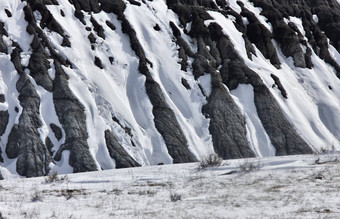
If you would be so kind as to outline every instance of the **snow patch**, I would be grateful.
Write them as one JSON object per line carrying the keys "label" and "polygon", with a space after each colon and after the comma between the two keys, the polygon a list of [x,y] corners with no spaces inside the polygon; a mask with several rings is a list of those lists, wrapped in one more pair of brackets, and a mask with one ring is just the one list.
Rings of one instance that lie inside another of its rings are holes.
{"label": "snow patch", "polygon": [[211,76],[210,74],[206,74],[204,75],[199,77],[198,80],[204,91],[204,94],[208,97],[210,96],[212,88],[211,87]]}
{"label": "snow patch", "polygon": [[237,88],[231,91],[232,96],[244,115],[246,120],[247,136],[250,145],[258,156],[262,157],[271,156],[275,156],[276,150],[272,144],[270,139],[265,130],[259,117],[258,116],[256,107],[254,101],[254,94],[253,87],[250,85],[240,84]]}

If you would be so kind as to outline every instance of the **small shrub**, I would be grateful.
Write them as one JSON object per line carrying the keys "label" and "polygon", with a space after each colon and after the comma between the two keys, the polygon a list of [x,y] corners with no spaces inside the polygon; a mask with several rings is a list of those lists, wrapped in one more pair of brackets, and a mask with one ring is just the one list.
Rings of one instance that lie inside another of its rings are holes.
{"label": "small shrub", "polygon": [[214,154],[209,154],[208,156],[203,158],[201,161],[198,166],[198,169],[205,169],[209,167],[216,167],[221,166],[223,160],[218,155],[213,153]]}
{"label": "small shrub", "polygon": [[68,181],[68,179],[67,175],[63,176],[64,177],[59,177],[57,173],[58,172],[54,172],[50,175],[49,175],[45,178],[45,182],[48,183],[59,182],[63,182]]}
{"label": "small shrub", "polygon": [[326,155],[333,154],[334,154],[335,150],[335,146],[333,145],[331,146],[325,147],[321,147],[321,149],[319,153],[324,154],[328,154]]}
{"label": "small shrub", "polygon": [[250,162],[247,160],[246,159],[243,163],[239,164],[240,172],[246,173],[255,171],[260,169],[263,166],[259,163],[261,162]]}
{"label": "small shrub", "polygon": [[35,191],[31,198],[31,201],[34,202],[42,201],[42,197],[40,193],[37,191]]}
{"label": "small shrub", "polygon": [[168,186],[168,184],[164,182],[156,182],[148,181],[147,184],[149,187],[164,187]]}
{"label": "small shrub", "polygon": [[48,183],[54,182],[58,180],[58,177],[57,172],[53,172],[50,176],[49,174],[45,179],[45,182]]}
{"label": "small shrub", "polygon": [[116,195],[121,195],[123,191],[119,189],[113,189],[112,191],[108,192],[108,194],[112,193]]}
{"label": "small shrub", "polygon": [[139,191],[139,194],[140,196],[145,195],[151,196],[151,197],[155,195],[157,192],[156,190],[148,190],[144,191]]}
{"label": "small shrub", "polygon": [[170,199],[172,202],[176,202],[181,200],[182,196],[179,194],[175,193],[171,193],[170,195]]}
{"label": "small shrub", "polygon": [[330,155],[326,154],[328,155],[321,156],[316,159],[313,163],[313,165],[321,165],[329,163],[331,163],[335,164],[340,163],[340,160],[338,155],[332,154],[334,155]]}

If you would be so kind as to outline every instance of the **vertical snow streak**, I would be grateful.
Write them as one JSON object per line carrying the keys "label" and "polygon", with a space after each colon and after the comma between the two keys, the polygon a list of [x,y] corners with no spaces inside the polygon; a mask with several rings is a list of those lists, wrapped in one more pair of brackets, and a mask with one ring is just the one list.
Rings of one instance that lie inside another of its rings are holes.
{"label": "vertical snow streak", "polygon": [[243,112],[246,119],[247,134],[248,140],[251,146],[258,156],[262,157],[271,156],[275,156],[276,150],[272,144],[270,139],[264,128],[262,123],[257,113],[257,110],[254,101],[254,93],[252,85],[240,85],[235,89],[231,91],[232,96],[233,94],[234,99],[240,108]]}

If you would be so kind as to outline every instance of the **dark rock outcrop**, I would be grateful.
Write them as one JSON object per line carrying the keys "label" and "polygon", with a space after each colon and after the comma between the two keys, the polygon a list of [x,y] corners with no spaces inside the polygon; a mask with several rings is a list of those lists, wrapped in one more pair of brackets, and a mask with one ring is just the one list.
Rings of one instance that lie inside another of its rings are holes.
{"label": "dark rock outcrop", "polygon": [[62,131],[60,127],[52,123],[51,122],[50,127],[52,130],[54,134],[58,141],[61,140],[62,136]]}
{"label": "dark rock outcrop", "polygon": [[[9,115],[8,111],[0,111],[0,135],[1,137],[4,133],[7,127],[9,119]],[[2,155],[2,151],[0,147],[0,162],[3,162],[3,159],[1,153]]]}
{"label": "dark rock outcrop", "polygon": [[[301,18],[304,30],[308,39],[308,43],[312,45],[314,52],[336,69],[338,78],[340,75],[340,65],[331,56],[328,49],[328,38],[330,39],[330,43],[339,51],[340,39],[339,35],[340,6],[336,0],[327,1],[321,0],[316,1],[312,0],[305,1],[301,0],[268,1],[256,0],[251,0],[256,7],[260,7],[264,10],[260,13],[265,16],[273,26],[273,32],[274,38],[280,43],[282,52],[287,56],[291,56],[294,60],[294,64],[299,67],[305,67],[312,68],[311,58],[310,60],[311,53],[310,49],[295,26],[291,23],[286,24],[283,20],[283,18],[289,18],[289,16],[293,16]],[[318,15],[318,24],[313,19],[313,14]],[[307,47],[305,54],[301,49],[300,44]]]}
{"label": "dark rock outcrop", "polygon": [[99,57],[95,56],[94,63],[98,68],[103,69],[104,68],[101,60]]}
{"label": "dark rock outcrop", "polygon": [[54,87],[53,94],[53,100],[55,107],[56,112],[60,122],[65,130],[65,143],[61,145],[54,158],[57,161],[61,159],[61,153],[65,150],[70,150],[70,154],[69,163],[73,168],[74,172],[78,172],[93,171],[98,169],[93,158],[89,151],[89,147],[87,143],[88,134],[86,128],[86,119],[84,113],[84,108],[79,102],[73,94],[69,87],[68,88],[67,76],[61,66],[57,61],[55,63],[56,77],[53,83]]}
{"label": "dark rock outcrop", "polygon": [[71,46],[67,35],[65,35],[63,30],[60,25],[55,19],[53,16],[42,1],[43,0],[29,0],[27,1],[28,5],[26,6],[25,13],[25,18],[29,23],[34,22],[35,19],[33,13],[28,11],[33,11],[37,10],[42,16],[40,23],[40,26],[43,30],[45,27],[57,33],[62,37],[63,37],[63,41],[62,46],[66,46],[69,47]]}
{"label": "dark rock outcrop", "polygon": [[106,22],[105,20],[106,25],[112,30],[116,30],[116,29],[115,25],[111,22],[107,20]]}
{"label": "dark rock outcrop", "polygon": [[90,33],[88,36],[88,38],[91,44],[96,43],[96,39],[93,33]]}
{"label": "dark rock outcrop", "polygon": [[286,99],[288,98],[287,93],[282,84],[279,78],[273,74],[271,74],[271,76],[273,79],[275,83],[275,85],[273,85],[274,87],[277,86],[281,93],[282,97],[284,97]]}
{"label": "dark rock outcrop", "polygon": [[[53,84],[51,79],[48,74],[48,70],[50,67],[48,60],[46,55],[42,49],[40,45],[37,49],[33,50],[33,52],[30,59],[29,64],[27,67],[30,71],[30,75],[34,78],[37,84],[45,88],[46,90],[51,92],[53,89]],[[39,40],[36,37],[35,40]],[[34,48],[33,45],[32,48]]]}
{"label": "dark rock outcrop", "polygon": [[276,155],[304,154],[310,154],[314,152],[305,141],[301,137],[296,131],[289,121],[286,119],[275,100],[272,96],[267,87],[263,86],[254,86],[254,97],[255,103],[259,117],[267,133],[270,137],[272,143],[276,149]]}
{"label": "dark rock outcrop", "polygon": [[203,107],[202,112],[207,115],[210,119],[210,124],[209,129],[212,136],[213,143],[214,147],[216,153],[224,159],[240,158],[245,157],[253,157],[254,153],[249,147],[248,142],[246,137],[245,120],[243,116],[238,109],[236,105],[230,95],[222,84],[218,87],[214,87],[211,94],[208,99],[208,103]]}
{"label": "dark rock outcrop", "polygon": [[105,137],[106,143],[110,156],[115,160],[116,164],[116,168],[122,168],[135,167],[140,166],[124,149],[119,143],[112,133],[108,130],[106,130],[105,133]]}
{"label": "dark rock outcrop", "polygon": [[73,5],[75,6],[76,10],[83,10],[87,12],[91,12],[92,11],[96,13],[100,12],[100,7],[97,0],[72,0]]}
{"label": "dark rock outcrop", "polygon": [[246,29],[246,33],[250,41],[255,44],[257,48],[261,51],[265,58],[269,59],[272,64],[276,67],[279,68],[281,63],[280,62],[277,55],[276,50],[271,40],[272,40],[273,36],[271,32],[261,23],[253,13],[248,10],[241,3],[242,9],[241,15],[247,18],[249,24],[247,24]]}
{"label": "dark rock outcrop", "polygon": [[6,53],[7,55],[8,51],[7,46],[5,44],[3,40],[3,36],[8,36],[8,34],[6,30],[4,29],[4,25],[1,21],[0,23],[0,52],[2,53]]}
{"label": "dark rock outcrop", "polygon": [[48,137],[46,137],[45,142],[44,142],[46,146],[51,157],[53,156],[53,152],[54,152],[52,149],[54,146],[50,138]]}
{"label": "dark rock outcrop", "polygon": [[318,26],[325,32],[326,36],[330,39],[330,43],[340,52],[340,22],[339,24],[340,18],[340,7],[339,3],[335,0],[326,1],[318,0],[310,0],[305,3],[311,8],[311,12],[316,14],[318,17]]}
{"label": "dark rock outcrop", "polygon": [[6,129],[8,123],[9,117],[8,111],[0,111],[0,135],[1,137],[4,133]]}
{"label": "dark rock outcrop", "polygon": [[91,16],[90,20],[92,24],[94,27],[94,31],[96,31],[97,35],[102,38],[105,39],[105,36],[103,27]]}
{"label": "dark rock outcrop", "polygon": [[[1,137],[4,133],[7,127],[9,119],[9,115],[8,111],[0,111],[0,135]],[[2,155],[2,151],[0,147],[0,162],[3,162],[3,159],[1,153]]]}
{"label": "dark rock outcrop", "polygon": [[15,50],[12,52],[11,59],[20,76],[19,80],[17,82],[16,87],[19,93],[19,99],[22,110],[21,114],[19,118],[19,123],[14,125],[12,128],[8,138],[8,142],[6,148],[6,153],[9,158],[17,158],[16,169],[20,175],[30,177],[46,175],[49,171],[49,166],[48,166],[52,159],[46,147],[41,140],[38,130],[42,125],[40,118],[40,114],[39,110],[40,106],[40,99],[33,85],[27,75],[23,71],[19,55],[22,50],[17,46]]}

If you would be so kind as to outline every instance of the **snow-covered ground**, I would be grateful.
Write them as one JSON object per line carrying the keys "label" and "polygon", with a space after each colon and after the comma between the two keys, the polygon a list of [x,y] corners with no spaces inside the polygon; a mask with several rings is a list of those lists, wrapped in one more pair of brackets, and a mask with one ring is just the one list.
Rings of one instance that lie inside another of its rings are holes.
{"label": "snow-covered ground", "polygon": [[[49,178],[45,177],[27,179],[23,178],[14,178],[0,181],[0,211],[3,217],[8,218],[294,218],[340,218],[340,160],[340,154],[334,153],[319,155],[292,156],[223,161],[222,166],[199,170],[197,163],[187,164],[155,166],[126,169],[119,169],[57,176],[60,181],[46,182]],[[243,171],[252,165],[253,170],[248,172]]]}
{"label": "snow-covered ground", "polygon": [[[61,47],[62,36],[46,28],[42,29],[57,52],[71,62],[73,68],[63,67],[69,78],[69,84],[72,91],[84,108],[88,138],[89,149],[99,169],[115,169],[115,160],[111,158],[106,147],[105,130],[110,130],[125,150],[139,163],[144,166],[155,165],[159,163],[169,164],[173,162],[162,136],[156,128],[152,111],[153,107],[145,90],[145,77],[138,72],[139,59],[131,47],[129,37],[123,33],[120,20],[113,13],[84,13],[85,26],[74,16],[75,8],[68,0],[58,0],[59,5],[47,5],[48,10],[58,22],[71,43],[71,47]],[[248,58],[242,33],[236,28],[233,15],[226,17],[216,11],[207,11],[212,18],[205,21],[206,26],[214,22],[220,25],[225,35],[229,37],[239,55],[251,69],[259,75],[278,103],[284,114],[304,140],[316,151],[332,148],[340,150],[340,81],[333,68],[312,52],[311,57],[314,66],[311,70],[295,67],[291,57],[285,57],[277,43],[273,40],[279,59],[282,64],[280,69],[275,68],[253,44],[257,56],[253,55],[252,60]],[[199,159],[214,150],[209,129],[210,120],[202,114],[202,106],[208,103],[203,93],[209,96],[211,89],[211,79],[208,73],[196,79],[192,73],[192,60],[189,59],[187,72],[183,71],[179,63],[178,46],[174,41],[170,21],[178,26],[182,37],[193,51],[197,52],[197,41],[185,33],[175,12],[168,8],[165,0],[158,1],[145,1],[140,7],[125,1],[126,7],[124,14],[134,29],[147,58],[153,63],[149,70],[154,80],[158,83],[168,105],[174,112],[188,143],[189,150]],[[0,104],[0,109],[9,111],[9,121],[6,129],[0,140],[0,146],[4,160],[1,166],[16,175],[16,159],[7,158],[6,149],[9,135],[14,124],[17,124],[22,110],[16,88],[16,83],[19,77],[10,61],[10,54],[0,54],[0,92],[4,94],[7,102]],[[245,118],[249,145],[258,157],[275,156],[275,149],[258,115],[254,101],[253,86],[242,84],[230,92],[234,100],[238,105]],[[12,17],[1,12],[0,19],[9,34],[3,38],[10,52],[15,41],[24,49],[21,55],[23,65],[27,66],[32,52],[30,46],[33,37],[25,31],[27,24],[24,18],[23,8],[28,3],[17,0],[1,0],[0,8],[10,10]],[[48,135],[53,144],[53,157],[65,140],[64,129],[62,139],[58,141],[50,127],[52,123],[62,127],[55,112],[52,93],[37,85],[27,71],[27,74],[41,98],[40,110],[42,127],[38,130],[43,143]],[[54,161],[51,170],[60,173],[71,173],[73,169],[68,162],[70,151],[64,150],[61,161]],[[248,0],[240,0],[248,10],[254,13],[259,20],[270,32],[273,28],[264,16],[259,14],[262,9],[256,7]],[[92,16],[104,29],[105,39],[97,36],[91,21]],[[288,99],[283,98],[271,75],[278,77],[287,92]],[[303,35],[305,33],[301,18],[289,17],[285,21],[294,23]],[[340,62],[340,54],[333,46],[329,46],[329,52],[336,62]],[[236,0],[229,0],[229,6],[239,14],[241,9]],[[52,80],[55,76],[55,66],[50,58],[51,66],[49,73]],[[101,59],[103,69],[98,68],[94,63],[95,56]],[[36,10],[33,15],[39,25],[41,19],[41,14]],[[187,90],[181,83],[181,79],[185,79],[192,89]],[[88,39],[90,33],[94,34],[95,42],[91,43]],[[107,25],[107,20],[115,26],[115,31]],[[314,22],[318,22],[318,17],[313,15]],[[160,27],[159,31],[154,30],[155,25]],[[190,31],[189,23],[186,30]],[[302,50],[307,49],[301,44]],[[186,170],[191,174],[192,170]]]}

